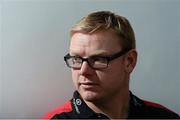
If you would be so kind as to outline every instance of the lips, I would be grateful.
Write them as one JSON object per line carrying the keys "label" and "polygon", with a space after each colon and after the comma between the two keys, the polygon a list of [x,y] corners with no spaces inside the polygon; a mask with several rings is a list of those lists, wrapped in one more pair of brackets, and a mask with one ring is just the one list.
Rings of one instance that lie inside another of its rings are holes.
{"label": "lips", "polygon": [[81,81],[80,86],[87,89],[89,88],[93,88],[97,86],[98,84],[97,83],[87,82],[82,82]]}
{"label": "lips", "polygon": [[83,88],[86,89],[93,89],[99,85],[99,84],[96,80],[92,78],[88,78],[84,76],[81,75],[80,77],[79,75],[78,86]]}
{"label": "lips", "polygon": [[96,83],[88,82],[81,82],[80,85],[98,85]]}

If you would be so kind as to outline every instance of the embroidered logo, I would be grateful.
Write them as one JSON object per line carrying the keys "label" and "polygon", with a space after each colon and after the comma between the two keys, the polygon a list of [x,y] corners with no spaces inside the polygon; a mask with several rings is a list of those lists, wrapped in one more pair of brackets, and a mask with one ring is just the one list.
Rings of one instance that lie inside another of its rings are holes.
{"label": "embroidered logo", "polygon": [[80,111],[79,110],[75,99],[73,99],[73,104],[77,113],[80,114]]}
{"label": "embroidered logo", "polygon": [[80,106],[82,103],[83,102],[79,99],[76,99],[76,104]]}

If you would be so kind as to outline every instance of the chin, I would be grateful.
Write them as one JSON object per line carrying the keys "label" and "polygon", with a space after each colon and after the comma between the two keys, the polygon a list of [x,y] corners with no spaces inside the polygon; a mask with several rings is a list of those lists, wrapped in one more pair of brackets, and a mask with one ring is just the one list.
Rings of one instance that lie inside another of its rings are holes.
{"label": "chin", "polygon": [[80,94],[82,98],[86,101],[93,102],[93,101],[97,101],[100,96],[100,94],[96,92],[92,91],[79,91]]}

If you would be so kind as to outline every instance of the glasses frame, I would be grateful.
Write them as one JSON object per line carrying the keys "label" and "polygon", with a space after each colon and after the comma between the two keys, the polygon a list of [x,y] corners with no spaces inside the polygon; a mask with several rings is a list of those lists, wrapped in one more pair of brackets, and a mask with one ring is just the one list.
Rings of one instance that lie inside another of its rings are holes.
{"label": "glasses frame", "polygon": [[[81,66],[77,68],[78,67],[74,67],[70,66],[68,62],[67,63],[68,59],[69,59],[73,57],[74,57],[76,56],[71,56],[68,52],[68,54],[64,56],[64,61],[65,61],[67,66],[70,68],[76,69],[80,69],[81,68],[84,61],[86,61],[91,68],[94,69],[98,70],[99,69],[106,69],[108,66],[110,61],[111,61],[118,58],[127,53],[131,50],[129,49],[124,49],[114,54],[107,56],[100,56],[98,57],[104,58],[107,60],[107,66],[103,68],[97,68],[93,67],[89,61],[90,60],[88,59],[92,57],[84,58],[79,56],[77,57],[80,58],[82,61]],[[95,56],[97,57],[99,56]]]}

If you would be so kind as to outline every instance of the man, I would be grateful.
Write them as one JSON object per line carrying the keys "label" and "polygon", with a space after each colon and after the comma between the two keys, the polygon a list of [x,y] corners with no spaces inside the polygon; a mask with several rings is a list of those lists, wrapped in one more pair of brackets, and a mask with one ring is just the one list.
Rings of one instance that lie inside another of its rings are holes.
{"label": "man", "polygon": [[130,75],[134,68],[136,64],[137,58],[137,54],[135,42],[135,38],[133,30],[130,24],[126,18],[115,14],[108,11],[101,11],[92,13],[82,19],[71,29],[71,33],[70,50],[68,54],[64,58],[64,59],[68,67],[72,68],[72,76],[73,80],[76,90],[72,99],[63,105],[45,115],[44,119],[66,119],[70,118],[79,119],[84,118],[105,119],[128,118],[179,118],[179,116],[175,113],[158,104],[141,100],[132,94],[129,90],[129,85]]}

